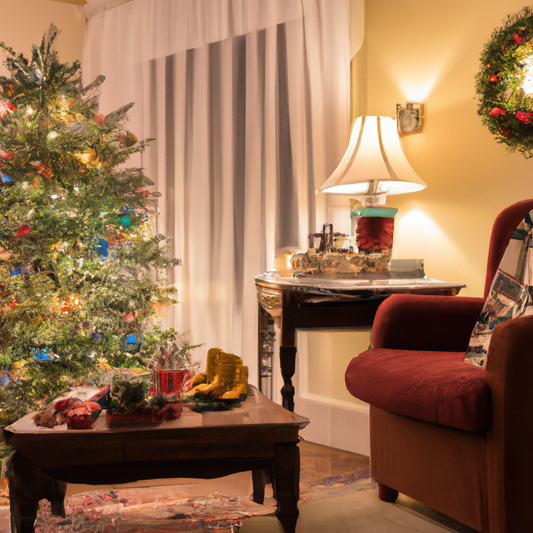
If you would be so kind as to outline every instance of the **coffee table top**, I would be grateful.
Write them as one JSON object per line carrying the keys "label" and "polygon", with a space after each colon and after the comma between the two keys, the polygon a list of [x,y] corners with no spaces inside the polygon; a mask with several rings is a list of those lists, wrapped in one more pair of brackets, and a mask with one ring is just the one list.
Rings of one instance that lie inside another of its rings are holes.
{"label": "coffee table top", "polygon": [[[155,456],[159,460],[194,458],[206,452],[206,447],[210,447],[210,456],[222,457],[235,456],[236,448],[249,455],[263,456],[273,443],[294,442],[298,437],[298,432],[309,423],[309,419],[290,412],[267,398],[254,387],[249,385],[248,396],[242,407],[228,411],[197,413],[184,406],[182,417],[175,420],[158,423],[138,424],[122,427],[109,427],[104,410],[95,422],[92,429],[84,430],[67,429],[66,424],[52,428],[37,427],[32,420],[32,412],[4,429],[4,436],[7,443],[40,468],[46,468],[135,461],[146,461],[148,456]],[[65,397],[76,395],[71,393]]]}

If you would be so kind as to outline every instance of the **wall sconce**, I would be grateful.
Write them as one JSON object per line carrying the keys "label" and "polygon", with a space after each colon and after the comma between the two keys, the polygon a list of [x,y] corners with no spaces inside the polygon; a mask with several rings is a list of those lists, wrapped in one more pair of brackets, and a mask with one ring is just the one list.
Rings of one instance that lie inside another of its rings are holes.
{"label": "wall sconce", "polygon": [[397,122],[398,132],[400,136],[422,133],[425,125],[425,104],[407,102],[405,106],[398,104],[396,105],[397,113]]}
{"label": "wall sconce", "polygon": [[[320,192],[352,195],[355,199],[352,203],[350,214],[351,218],[351,237],[354,250],[371,253],[392,247],[393,222],[396,209],[384,208],[386,196],[419,191],[425,188],[426,184],[411,167],[402,150],[395,120],[390,117],[368,116],[357,118],[353,127],[348,147],[341,161],[336,169],[320,189]],[[362,233],[364,227],[369,227],[375,236]]]}

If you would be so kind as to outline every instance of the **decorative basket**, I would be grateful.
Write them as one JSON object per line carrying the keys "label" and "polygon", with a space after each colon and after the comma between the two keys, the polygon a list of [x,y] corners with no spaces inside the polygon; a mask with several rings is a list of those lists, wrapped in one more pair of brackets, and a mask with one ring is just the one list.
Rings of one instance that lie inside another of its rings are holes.
{"label": "decorative basket", "polygon": [[128,413],[109,413],[106,415],[107,421],[110,426],[119,426],[142,423],[159,423],[165,421],[175,420],[181,416],[183,407],[181,399],[180,401],[170,402],[158,409],[154,408]]}

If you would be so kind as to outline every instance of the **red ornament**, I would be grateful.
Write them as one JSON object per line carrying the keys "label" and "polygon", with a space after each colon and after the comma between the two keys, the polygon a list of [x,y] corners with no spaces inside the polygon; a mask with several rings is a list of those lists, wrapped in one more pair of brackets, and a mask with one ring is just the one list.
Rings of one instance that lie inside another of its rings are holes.
{"label": "red ornament", "polygon": [[0,99],[0,119],[9,113],[13,113],[16,109],[11,103]]}
{"label": "red ornament", "polygon": [[19,227],[16,232],[17,237],[19,238],[30,233],[30,227],[27,225],[23,225]]}
{"label": "red ornament", "polygon": [[150,195],[150,191],[146,190],[145,190],[141,187],[136,190],[136,193],[140,194],[143,198],[148,198]]}
{"label": "red ornament", "polygon": [[129,132],[121,134],[118,138],[120,146],[130,147],[137,143],[138,141],[137,137],[132,133],[130,132]]}
{"label": "red ornament", "polygon": [[509,135],[511,130],[510,129],[504,130],[501,126],[499,129],[500,134],[505,135],[503,136],[507,136]]}
{"label": "red ornament", "polygon": [[501,114],[506,115],[506,111],[502,109],[496,107],[491,110],[490,114],[495,117],[499,116]]}
{"label": "red ornament", "polygon": [[496,82],[497,80],[497,76],[495,75],[491,75],[489,79],[490,82]]}
{"label": "red ornament", "polygon": [[35,167],[37,170],[37,172],[46,178],[49,178],[53,176],[52,170],[41,162],[39,161],[37,162],[32,162],[31,165]]}
{"label": "red ornament", "polygon": [[519,44],[523,43],[522,42],[522,39],[519,37],[517,33],[514,34],[515,41]]}
{"label": "red ornament", "polygon": [[11,155],[4,151],[0,149],[0,158],[7,159],[11,159],[12,157]]}
{"label": "red ornament", "polygon": [[517,117],[519,121],[525,124],[529,124],[531,120],[531,115],[533,114],[529,112],[525,112],[517,111],[516,113],[516,117]]}
{"label": "red ornament", "polygon": [[128,322],[132,322],[136,320],[137,312],[135,311],[130,311],[126,316],[125,314],[125,318]]}

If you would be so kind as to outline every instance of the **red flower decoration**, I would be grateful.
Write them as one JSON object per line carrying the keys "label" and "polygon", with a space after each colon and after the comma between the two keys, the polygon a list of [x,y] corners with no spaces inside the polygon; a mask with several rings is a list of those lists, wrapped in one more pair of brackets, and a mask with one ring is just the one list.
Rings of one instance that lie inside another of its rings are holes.
{"label": "red flower decoration", "polygon": [[491,110],[490,114],[495,117],[499,116],[501,114],[506,115],[506,111],[502,109],[496,107]]}
{"label": "red flower decoration", "polygon": [[514,36],[515,39],[518,44],[521,44],[522,43],[522,39],[519,37],[517,33],[515,33]]}
{"label": "red flower decoration", "polygon": [[490,82],[496,82],[497,80],[497,76],[495,75],[491,75],[489,79]]}
{"label": "red flower decoration", "polygon": [[517,111],[516,113],[516,117],[517,117],[519,121],[525,124],[529,124],[531,120],[531,115],[533,114],[529,112],[525,112]]}
{"label": "red flower decoration", "polygon": [[18,238],[22,237],[22,236],[30,233],[30,227],[27,225],[22,225],[22,226],[18,228],[16,234]]}
{"label": "red flower decoration", "polygon": [[505,135],[503,136],[507,136],[509,135],[511,130],[510,129],[504,130],[501,126],[499,129],[500,134]]}

